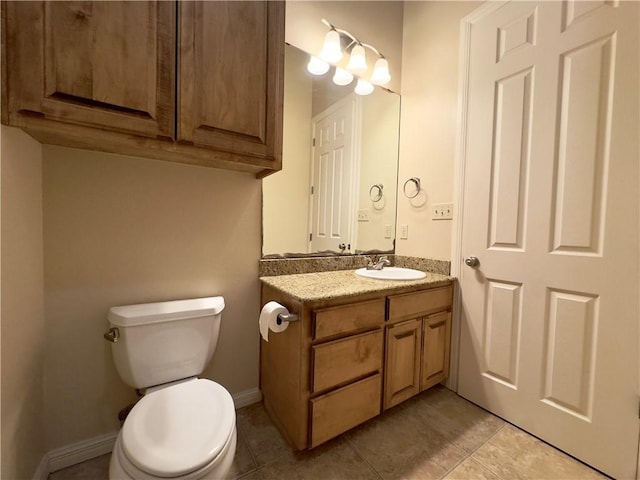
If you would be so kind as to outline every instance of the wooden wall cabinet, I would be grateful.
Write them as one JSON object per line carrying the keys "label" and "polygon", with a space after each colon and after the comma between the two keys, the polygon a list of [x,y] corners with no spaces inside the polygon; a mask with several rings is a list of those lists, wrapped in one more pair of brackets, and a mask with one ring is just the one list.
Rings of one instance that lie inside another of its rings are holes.
{"label": "wooden wall cabinet", "polygon": [[2,123],[23,128],[41,142],[250,172],[262,175],[281,169],[284,48],[284,2],[203,2],[179,1],[102,2],[98,1],[22,2],[2,2]]}
{"label": "wooden wall cabinet", "polygon": [[383,408],[389,408],[438,383],[448,376],[452,289],[450,285],[387,297],[383,292],[353,299],[338,298],[310,304],[295,300],[279,290],[266,285],[262,286],[262,304],[275,300],[299,315],[301,320],[290,323],[285,332],[269,335],[269,342],[261,342],[260,386],[266,408],[277,426],[297,449],[313,448],[381,413]]}

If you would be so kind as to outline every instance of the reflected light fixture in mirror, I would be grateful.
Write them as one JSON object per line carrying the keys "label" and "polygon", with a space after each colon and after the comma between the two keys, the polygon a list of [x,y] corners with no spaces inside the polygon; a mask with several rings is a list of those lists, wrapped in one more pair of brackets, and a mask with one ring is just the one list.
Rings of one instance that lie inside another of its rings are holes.
{"label": "reflected light fixture in mirror", "polygon": [[348,85],[352,82],[354,77],[351,73],[344,69],[336,66],[335,72],[333,78],[333,83],[340,86],[344,86]]}
{"label": "reflected light fixture in mirror", "polygon": [[[312,56],[306,68],[312,75],[323,75],[328,72],[331,66],[335,66],[335,72],[333,76],[333,81],[336,85],[343,86],[351,84],[355,75],[358,79],[354,92],[359,95],[368,95],[372,93],[375,85],[383,86],[390,82],[391,78],[387,59],[373,46],[361,42],[347,31],[337,28],[322,18],[323,23],[331,29],[326,35],[322,49],[318,56]],[[369,69],[367,64],[365,47],[378,56],[370,79],[364,78]],[[344,68],[338,65],[348,51],[350,60]],[[342,45],[343,39],[347,45],[343,53]]]}
{"label": "reflected light fixture in mirror", "polygon": [[365,80],[362,79],[358,79],[356,86],[354,90],[356,94],[361,95],[367,95],[371,94],[374,90],[375,86]]}
{"label": "reflected light fixture in mirror", "polygon": [[310,60],[307,66],[307,70],[314,75],[323,75],[329,71],[330,65],[326,62],[314,56],[311,56]]}

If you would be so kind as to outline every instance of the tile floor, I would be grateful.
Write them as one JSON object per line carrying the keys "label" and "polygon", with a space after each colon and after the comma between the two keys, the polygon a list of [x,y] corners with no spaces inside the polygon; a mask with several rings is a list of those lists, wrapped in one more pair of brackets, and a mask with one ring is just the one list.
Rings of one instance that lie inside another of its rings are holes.
{"label": "tile floor", "polygon": [[[606,477],[552,447],[470,403],[443,387],[436,387],[392,409],[347,433],[309,452],[293,451],[273,425],[261,403],[237,410],[238,442],[235,459],[229,478],[246,480],[295,479],[421,479],[446,479],[450,480],[481,479],[602,479]],[[108,479],[109,454],[50,474],[49,480],[93,480]]]}

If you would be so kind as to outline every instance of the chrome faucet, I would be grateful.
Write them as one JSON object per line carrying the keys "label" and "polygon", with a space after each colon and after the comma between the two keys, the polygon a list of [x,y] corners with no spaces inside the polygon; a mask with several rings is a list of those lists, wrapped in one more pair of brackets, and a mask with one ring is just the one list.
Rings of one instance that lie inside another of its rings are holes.
{"label": "chrome faucet", "polygon": [[366,267],[367,270],[381,270],[386,266],[390,265],[391,263],[386,256],[381,256],[375,264],[373,262],[368,256],[369,260],[369,261]]}

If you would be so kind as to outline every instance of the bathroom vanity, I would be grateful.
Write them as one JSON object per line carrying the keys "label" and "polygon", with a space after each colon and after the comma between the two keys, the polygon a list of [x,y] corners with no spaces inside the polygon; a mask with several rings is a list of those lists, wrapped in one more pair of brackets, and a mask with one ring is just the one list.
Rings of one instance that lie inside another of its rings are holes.
{"label": "bathroom vanity", "polygon": [[261,341],[260,386],[267,411],[283,433],[297,449],[313,448],[446,379],[448,375],[453,283],[451,277],[430,273],[424,279],[409,281],[389,281],[360,278],[351,270],[262,277],[262,304],[275,300],[300,317],[298,321],[290,322],[286,330],[280,333],[269,332],[269,342]]}

